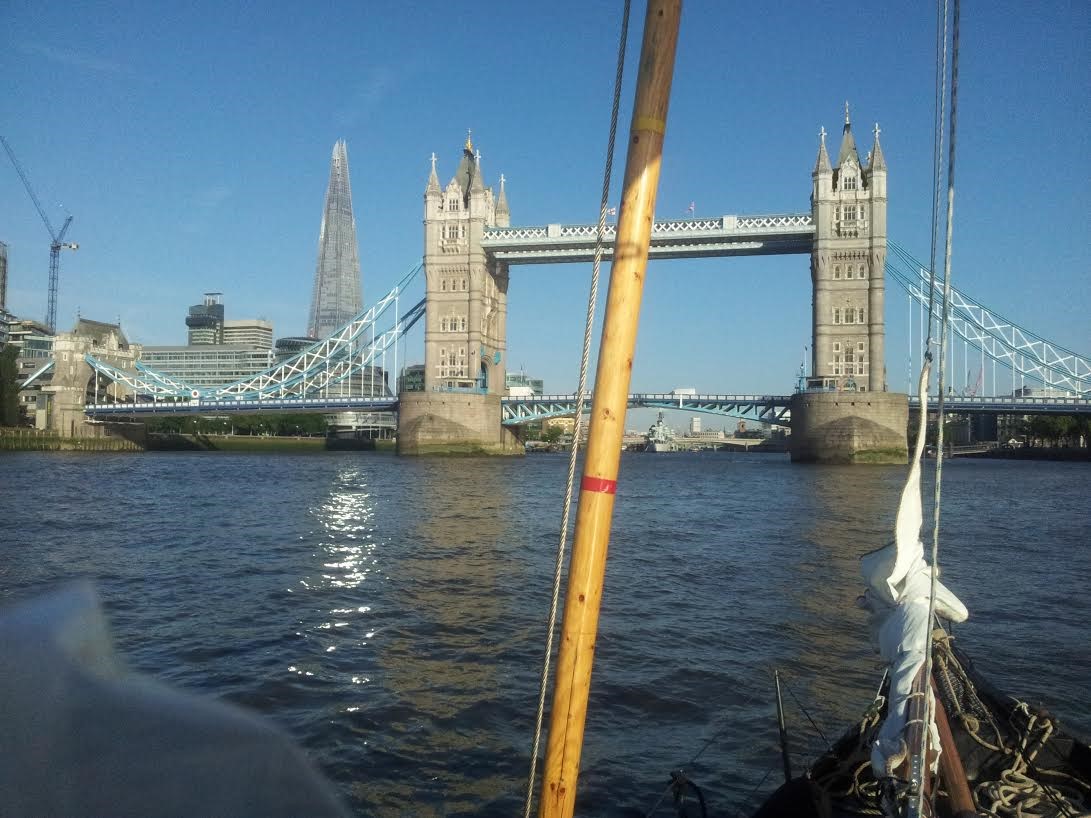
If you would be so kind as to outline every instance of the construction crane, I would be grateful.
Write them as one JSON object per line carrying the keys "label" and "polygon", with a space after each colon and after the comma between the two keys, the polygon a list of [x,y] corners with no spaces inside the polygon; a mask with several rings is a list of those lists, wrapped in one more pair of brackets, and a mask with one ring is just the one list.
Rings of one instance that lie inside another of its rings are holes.
{"label": "construction crane", "polygon": [[78,250],[78,244],[63,241],[73,219],[72,215],[68,215],[60,231],[55,231],[32,187],[26,174],[6,139],[0,134],[0,142],[3,146],[37,210],[51,237],[47,308],[45,322],[51,335],[56,330],[56,309],[60,253],[62,249]]}

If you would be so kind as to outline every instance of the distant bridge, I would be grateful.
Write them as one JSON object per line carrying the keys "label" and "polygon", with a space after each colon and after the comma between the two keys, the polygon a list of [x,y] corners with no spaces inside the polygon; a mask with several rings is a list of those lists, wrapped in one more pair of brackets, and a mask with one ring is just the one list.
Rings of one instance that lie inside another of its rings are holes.
{"label": "distant bridge", "polygon": [[[719,394],[693,395],[669,393],[635,393],[628,396],[627,407],[633,408],[681,409],[687,411],[742,418],[782,425],[790,425],[788,414],[790,396],[726,395]],[[576,394],[502,398],[502,424],[510,426],[574,414],[577,406]],[[585,396],[585,412],[591,409],[592,395]]]}
{"label": "distant bridge", "polygon": [[[85,414],[98,419],[155,415],[205,415],[272,412],[329,413],[344,412],[392,412],[398,410],[398,399],[392,396],[360,397],[331,397],[285,397],[146,401],[87,404]],[[790,396],[705,394],[635,393],[628,396],[628,408],[675,409],[790,426]],[[1091,399],[1066,397],[977,397],[949,396],[945,401],[945,410],[950,413],[972,413],[1030,415],[1042,414],[1091,415]],[[506,397],[501,399],[501,420],[504,425],[512,426],[575,414],[577,402],[575,393],[524,397]],[[866,402],[869,392],[843,392],[844,400]],[[920,409],[919,396],[909,396],[909,409]],[[593,395],[585,396],[585,411],[590,411]],[[929,403],[929,411],[936,411],[935,397]]]}
{"label": "distant bridge", "polygon": [[[647,408],[670,409],[704,413],[790,426],[790,396],[705,394],[683,395],[672,393],[639,393],[629,395],[627,406],[631,408]],[[1091,414],[1091,399],[1067,397],[976,397],[950,396],[945,399],[945,411],[949,413],[979,413],[1025,415],[1038,414]],[[576,411],[576,396],[572,394],[502,399],[502,422],[506,425],[515,425],[555,417],[571,415]],[[868,392],[842,392],[845,401],[867,402]],[[920,410],[920,396],[909,396],[909,408]],[[590,411],[592,395],[585,396],[585,411]],[[930,398],[929,411],[937,410],[935,396]]]}

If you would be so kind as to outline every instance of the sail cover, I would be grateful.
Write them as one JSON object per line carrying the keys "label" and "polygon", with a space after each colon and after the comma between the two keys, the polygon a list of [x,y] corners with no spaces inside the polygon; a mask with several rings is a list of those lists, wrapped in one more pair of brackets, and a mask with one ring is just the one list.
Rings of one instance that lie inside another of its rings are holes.
{"label": "sail cover", "polygon": [[[897,513],[894,541],[862,557],[860,570],[868,586],[858,604],[870,612],[873,634],[881,657],[888,663],[890,681],[886,717],[872,748],[872,766],[877,778],[891,777],[894,768],[905,758],[907,749],[904,738],[909,700],[914,680],[925,663],[927,643],[931,633],[928,612],[931,589],[931,567],[924,557],[924,547],[920,538],[923,516],[920,481],[927,413],[929,367],[926,363],[922,370],[919,386],[921,405],[917,441]],[[935,614],[954,623],[966,620],[968,612],[964,604],[941,582],[937,582]],[[931,742],[938,758],[939,742],[934,723],[930,723]]]}

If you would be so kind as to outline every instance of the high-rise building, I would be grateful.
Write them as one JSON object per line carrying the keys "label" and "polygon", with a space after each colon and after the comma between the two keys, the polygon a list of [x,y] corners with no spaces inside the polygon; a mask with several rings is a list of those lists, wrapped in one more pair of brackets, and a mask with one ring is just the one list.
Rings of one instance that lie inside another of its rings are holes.
{"label": "high-rise building", "polygon": [[187,342],[189,346],[199,345],[224,344],[223,330],[224,326],[224,306],[222,300],[222,293],[216,292],[209,292],[204,294],[203,303],[190,306],[186,319],[188,334]]}
{"label": "high-rise building", "polygon": [[347,149],[344,140],[339,140],[333,148],[329,181],[320,231],[317,263],[308,326],[308,335],[312,338],[323,338],[349,321],[362,311],[361,279],[355,223],[353,215]]}
{"label": "high-rise building", "polygon": [[8,268],[7,259],[7,245],[0,241],[0,312],[6,312],[6,297]]}
{"label": "high-rise building", "polygon": [[273,349],[273,327],[271,322],[263,319],[228,319],[223,321],[223,343],[248,345],[264,349]]}

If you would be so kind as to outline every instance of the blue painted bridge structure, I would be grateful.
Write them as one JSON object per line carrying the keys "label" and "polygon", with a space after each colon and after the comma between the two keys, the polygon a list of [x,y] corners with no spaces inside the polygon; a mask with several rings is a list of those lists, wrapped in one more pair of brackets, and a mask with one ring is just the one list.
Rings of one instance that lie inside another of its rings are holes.
{"label": "blue painted bridge structure", "polygon": [[[86,414],[97,419],[159,415],[205,415],[270,412],[311,412],[330,413],[348,411],[364,412],[397,411],[399,401],[394,397],[333,397],[269,397],[258,399],[230,399],[122,402],[87,405]],[[633,393],[628,398],[628,408],[674,409],[790,426],[790,396],[706,394],[683,395],[672,393]],[[944,401],[947,412],[1026,415],[1037,414],[1091,414],[1091,399],[1069,397],[980,397],[950,396]],[[577,407],[576,394],[562,394],[525,397],[508,397],[501,400],[502,424],[512,426],[575,414]],[[844,392],[845,400],[866,399],[866,393]],[[909,396],[910,409],[918,409],[921,403],[918,396]],[[592,397],[589,393],[584,400],[584,410],[590,412]],[[935,409],[934,397],[929,408]]]}

